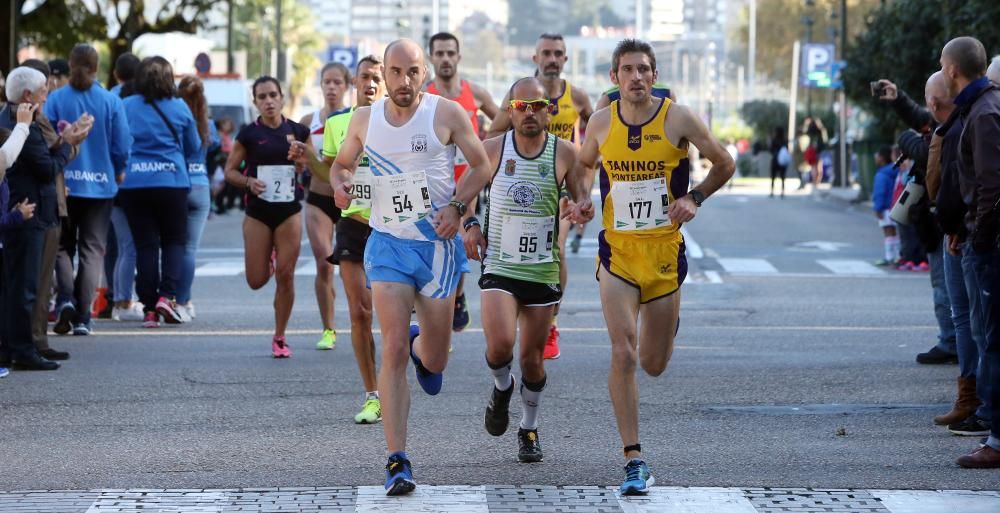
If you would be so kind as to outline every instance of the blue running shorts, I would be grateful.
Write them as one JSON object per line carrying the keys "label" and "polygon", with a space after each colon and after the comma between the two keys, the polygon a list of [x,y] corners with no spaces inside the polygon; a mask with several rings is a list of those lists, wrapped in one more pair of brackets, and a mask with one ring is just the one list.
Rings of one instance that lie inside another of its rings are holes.
{"label": "blue running shorts", "polygon": [[419,294],[433,298],[446,298],[452,295],[456,289],[462,273],[469,273],[469,268],[465,250],[460,234],[451,240],[424,241],[403,239],[378,231],[373,231],[368,240],[364,255],[364,263],[369,289],[371,282],[393,282],[406,284],[415,288]]}

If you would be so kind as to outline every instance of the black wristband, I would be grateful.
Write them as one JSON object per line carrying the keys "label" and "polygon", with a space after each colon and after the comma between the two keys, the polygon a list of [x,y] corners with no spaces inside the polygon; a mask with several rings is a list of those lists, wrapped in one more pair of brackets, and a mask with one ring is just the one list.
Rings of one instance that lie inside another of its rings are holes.
{"label": "black wristband", "polygon": [[463,224],[463,229],[467,231],[473,226],[480,226],[480,222],[477,217],[473,216],[465,220]]}
{"label": "black wristband", "polygon": [[632,451],[640,452],[641,454],[641,445],[637,443],[637,444],[626,446],[624,448],[624,454],[627,456],[628,453]]}

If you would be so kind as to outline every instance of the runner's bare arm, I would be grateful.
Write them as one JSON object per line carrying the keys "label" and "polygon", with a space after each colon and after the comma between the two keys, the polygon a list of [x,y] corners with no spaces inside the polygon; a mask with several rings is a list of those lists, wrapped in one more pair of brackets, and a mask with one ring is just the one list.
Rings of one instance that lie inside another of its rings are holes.
{"label": "runner's bare arm", "polygon": [[[705,180],[693,188],[703,194],[707,198],[728,182],[735,170],[735,163],[731,157],[719,141],[714,138],[700,118],[684,105],[677,104],[672,106],[666,122],[666,128],[667,134],[676,133],[680,135],[681,147],[687,142],[693,144],[699,151],[701,155],[707,158],[712,162],[712,166]],[[687,195],[676,199],[668,208],[668,214],[670,218],[678,222],[687,222],[694,218],[698,209],[691,196]]]}
{"label": "runner's bare arm", "polygon": [[578,175],[582,180],[584,190],[589,192],[592,188],[595,178],[596,164],[600,156],[599,152],[600,144],[606,139],[610,124],[610,108],[604,108],[594,113],[590,119],[588,133],[577,156],[576,166]]}
{"label": "runner's bare arm", "polygon": [[233,148],[226,162],[224,169],[224,175],[227,182],[232,185],[247,190],[250,194],[257,195],[264,191],[266,187],[264,183],[256,179],[242,173],[239,168],[240,164],[246,160],[246,148],[238,141],[234,141]]}
{"label": "runner's bare arm", "polygon": [[[450,127],[451,131],[448,137],[442,139],[456,145],[466,158],[469,166],[457,184],[454,199],[468,206],[485,186],[490,177],[489,168],[489,160],[465,110],[457,102],[446,100],[438,103],[438,126]],[[453,239],[461,227],[461,217],[456,208],[442,208],[435,218],[435,231],[441,239]]]}
{"label": "runner's bare arm", "polygon": [[588,195],[584,192],[584,186],[583,175],[576,173],[576,164],[578,153],[576,146],[568,141],[560,139],[557,142],[556,156],[557,154],[556,170],[559,183],[564,183],[572,201],[578,202]]}
{"label": "runner's bare arm", "polygon": [[[465,247],[467,256],[474,260],[480,261],[485,256],[487,248],[487,242],[484,236],[481,225],[476,224],[464,231],[463,240]],[[486,153],[491,170],[496,170],[502,150],[503,137],[499,136],[483,141],[483,146]],[[466,220],[472,218],[475,214],[474,209],[470,208],[462,218],[462,226],[465,227]]]}
{"label": "runner's bare arm", "polygon": [[588,122],[594,112],[590,99],[586,92],[582,89],[572,88],[572,100],[580,116],[580,121],[579,128],[581,133],[586,131]]}
{"label": "runner's bare arm", "polygon": [[333,189],[335,202],[340,209],[349,208],[351,200],[355,197],[351,194],[353,174],[363,151],[364,140],[363,136],[367,131],[370,109],[366,106],[357,110],[351,119],[345,139],[339,150],[334,162],[329,171],[330,183]]}
{"label": "runner's bare arm", "polygon": [[511,125],[511,120],[507,108],[509,101],[509,92],[503,98],[500,104],[500,107],[496,115],[491,122],[490,128],[487,134],[487,138],[494,137],[503,133],[510,129]]}
{"label": "runner's bare arm", "polygon": [[499,109],[489,93],[485,88],[475,84],[471,84],[472,91],[478,105],[479,110],[481,111],[491,120],[495,119],[498,113]]}
{"label": "runner's bare arm", "polygon": [[474,132],[470,121],[464,109],[455,102],[450,102],[446,109],[449,126],[457,127],[451,132],[451,140],[465,156],[470,167],[456,185],[455,199],[469,205],[478,195],[492,177],[489,166],[490,162],[482,143]]}
{"label": "runner's bare arm", "polygon": [[594,108],[595,112],[609,106],[611,102],[609,96],[603,92]]}

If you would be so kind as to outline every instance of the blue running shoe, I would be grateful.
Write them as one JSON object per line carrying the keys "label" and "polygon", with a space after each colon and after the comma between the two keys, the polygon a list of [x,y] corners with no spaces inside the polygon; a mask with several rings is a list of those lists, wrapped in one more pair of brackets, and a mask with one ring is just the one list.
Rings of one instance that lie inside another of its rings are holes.
{"label": "blue running shoe", "polygon": [[386,495],[391,496],[404,495],[410,493],[415,489],[416,485],[412,475],[411,462],[399,453],[395,453],[388,458],[386,469],[386,481],[384,486],[386,491]]}
{"label": "blue running shoe", "polygon": [[463,294],[457,296],[455,300],[455,304],[453,320],[453,332],[461,332],[469,326],[471,322],[470,316],[465,295]]}
{"label": "blue running shoe", "polygon": [[3,378],[9,375],[9,371],[8,369],[4,367],[0,367],[0,378]]}
{"label": "blue running shoe", "polygon": [[624,468],[626,475],[625,480],[619,490],[621,495],[645,495],[654,484],[655,480],[650,473],[646,463],[636,457],[628,462]]}
{"label": "blue running shoe", "polygon": [[419,326],[415,324],[410,326],[409,332],[410,350],[410,355],[415,367],[417,381],[428,395],[436,395],[441,391],[443,380],[443,374],[431,372],[425,368],[420,360],[413,351],[413,344],[415,339],[420,333]]}

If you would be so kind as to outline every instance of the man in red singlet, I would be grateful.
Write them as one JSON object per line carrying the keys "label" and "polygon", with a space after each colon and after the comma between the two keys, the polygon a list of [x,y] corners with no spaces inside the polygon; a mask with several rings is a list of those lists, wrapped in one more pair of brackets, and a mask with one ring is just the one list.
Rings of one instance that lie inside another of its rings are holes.
{"label": "man in red singlet", "polygon": [[[455,35],[445,32],[434,34],[428,41],[430,60],[434,67],[436,77],[425,86],[426,92],[452,100],[460,104],[469,115],[475,132],[479,134],[479,121],[477,113],[481,111],[491,120],[495,117],[499,109],[485,88],[460,78],[458,71],[458,65],[461,60],[459,41]],[[453,331],[460,332],[471,323],[463,288],[464,278],[458,286],[453,324]],[[455,177],[456,183],[468,166],[462,153],[456,149],[455,166]],[[468,208],[475,209],[474,203]]]}

